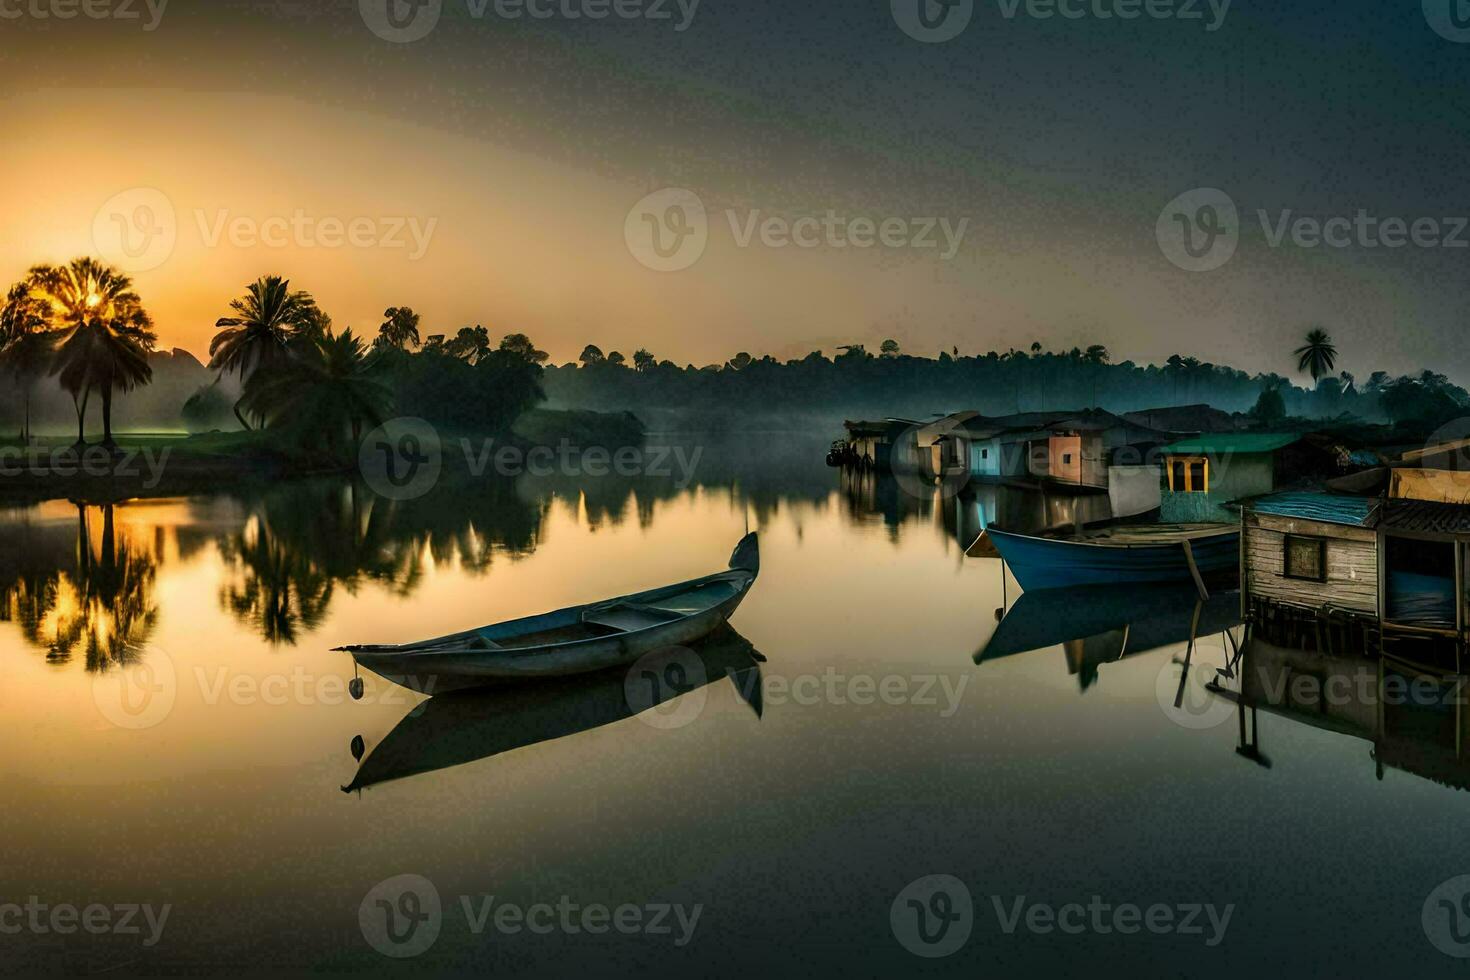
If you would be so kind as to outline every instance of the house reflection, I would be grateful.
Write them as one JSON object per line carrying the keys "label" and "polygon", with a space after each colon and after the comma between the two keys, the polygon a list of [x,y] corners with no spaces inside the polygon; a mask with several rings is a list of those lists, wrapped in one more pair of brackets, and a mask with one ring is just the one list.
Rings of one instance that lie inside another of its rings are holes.
{"label": "house reflection", "polygon": [[1271,762],[1261,744],[1258,723],[1261,712],[1320,730],[1368,742],[1377,777],[1383,779],[1386,769],[1395,769],[1457,789],[1470,789],[1470,718],[1466,711],[1466,676],[1452,673],[1430,673],[1390,657],[1369,657],[1358,653],[1330,654],[1279,646],[1253,638],[1245,645],[1235,677],[1218,676],[1208,689],[1237,705],[1238,754],[1268,768]]}

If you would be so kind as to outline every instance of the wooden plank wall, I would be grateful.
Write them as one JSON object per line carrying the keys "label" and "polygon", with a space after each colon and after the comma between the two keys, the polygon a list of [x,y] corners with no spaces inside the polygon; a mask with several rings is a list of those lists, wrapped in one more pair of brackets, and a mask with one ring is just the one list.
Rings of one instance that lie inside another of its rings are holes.
{"label": "wooden plank wall", "polygon": [[[1378,564],[1376,534],[1367,529],[1252,513],[1247,515],[1243,551],[1246,574],[1245,588],[1249,596],[1268,598],[1316,609],[1328,604],[1376,615],[1378,607]],[[1284,540],[1287,534],[1326,538],[1328,577],[1325,583],[1283,577]]]}

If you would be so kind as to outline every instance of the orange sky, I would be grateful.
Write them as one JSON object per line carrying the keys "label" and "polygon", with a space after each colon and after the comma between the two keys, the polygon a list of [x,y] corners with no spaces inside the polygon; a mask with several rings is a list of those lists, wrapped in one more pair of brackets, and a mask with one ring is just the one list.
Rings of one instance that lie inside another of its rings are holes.
{"label": "orange sky", "polygon": [[[1228,266],[1202,275],[1180,270],[1162,256],[1154,231],[1163,204],[1191,187],[1227,186],[1252,225],[1255,205],[1302,214],[1440,215],[1435,189],[1454,169],[1433,166],[1432,107],[1401,99],[1386,112],[1240,76],[1238,37],[1157,30],[1119,36],[1116,51],[1036,25],[1013,25],[1012,45],[989,44],[993,22],[961,44],[936,47],[905,42],[882,3],[834,32],[822,10],[794,10],[780,32],[754,7],[705,5],[691,30],[674,36],[659,25],[451,21],[419,45],[389,45],[366,30],[353,5],[217,3],[173,7],[155,32],[121,21],[6,21],[0,111],[7,131],[0,286],[37,264],[93,253],[129,268],[158,325],[161,343],[205,356],[215,321],[250,280],[274,272],[313,292],[338,325],[375,333],[387,306],[413,306],[429,335],[481,323],[495,333],[525,332],[561,363],[590,343],[630,353],[641,346],[680,364],[720,362],[740,350],[789,356],[893,336],[910,352],[1108,345],[1115,360],[1162,361],[1175,352],[1253,370],[1292,371],[1290,351],[1310,324],[1327,325],[1350,371],[1459,368],[1462,309],[1459,251],[1269,248],[1252,226]],[[934,250],[740,246],[728,219],[819,217],[829,210],[872,219],[968,221],[957,255],[947,262]],[[656,272],[637,262],[624,239],[630,208],[653,191],[692,187],[709,211],[709,243],[700,260],[681,272]],[[173,234],[140,265],[123,252],[114,214]],[[1252,51],[1282,72],[1315,40],[1254,32]],[[1402,97],[1415,65],[1354,60],[1375,91]],[[279,246],[223,233],[234,221],[264,229],[297,217],[308,223]],[[377,242],[409,222],[428,245],[420,256]],[[367,229],[358,244],[323,245],[319,221]],[[1397,141],[1368,140],[1352,127],[1401,126]],[[1044,86],[1018,80],[1048,58]],[[1225,91],[1214,79],[1250,80]]]}

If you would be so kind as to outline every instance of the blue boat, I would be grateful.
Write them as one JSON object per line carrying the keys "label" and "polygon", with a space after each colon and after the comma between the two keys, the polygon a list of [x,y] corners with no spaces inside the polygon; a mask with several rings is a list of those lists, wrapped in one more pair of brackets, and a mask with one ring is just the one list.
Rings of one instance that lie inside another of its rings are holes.
{"label": "blue boat", "polygon": [[1225,573],[1238,574],[1240,534],[1238,524],[1168,524],[1113,527],[1064,538],[1016,534],[991,528],[985,533],[1025,591],[1092,585],[1141,583],[1194,583],[1196,569],[1202,578]]}

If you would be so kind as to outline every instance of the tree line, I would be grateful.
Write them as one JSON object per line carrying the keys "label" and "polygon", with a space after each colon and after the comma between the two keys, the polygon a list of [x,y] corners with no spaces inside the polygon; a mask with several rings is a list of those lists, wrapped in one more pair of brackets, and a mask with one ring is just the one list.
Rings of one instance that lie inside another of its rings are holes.
{"label": "tree line", "polygon": [[[181,416],[193,428],[230,427],[267,431],[294,444],[337,454],[390,414],[418,416],[454,432],[504,432],[527,410],[547,398],[560,407],[691,417],[731,428],[779,414],[865,414],[923,419],[965,408],[992,414],[1097,406],[1119,411],[1197,403],[1249,414],[1262,426],[1290,418],[1383,421],[1421,430],[1461,415],[1470,404],[1470,393],[1433,370],[1398,378],[1375,370],[1363,382],[1337,367],[1338,351],[1325,329],[1315,327],[1291,353],[1303,385],[1275,372],[1253,374],[1176,353],[1162,364],[1114,363],[1106,345],[1050,352],[1038,340],[1027,349],[962,355],[957,347],[929,358],[905,353],[895,340],[884,341],[875,355],[860,343],[786,360],[740,352],[724,363],[681,367],[640,347],[630,357],[588,344],[576,361],[557,366],[523,333],[511,333],[495,341],[483,325],[422,337],[420,316],[407,306],[389,307],[374,337],[337,329],[312,296],[280,276],[268,274],[249,284],[217,321],[208,364],[217,376],[185,402]],[[157,346],[153,321],[126,275],[91,258],[80,258],[61,266],[38,265],[9,290],[0,313],[0,373],[15,380],[23,405],[22,439],[31,440],[30,395],[40,380],[52,377],[71,398],[81,444],[92,404],[100,408],[104,445],[113,446],[112,399],[151,382],[149,356]]]}
{"label": "tree line", "polygon": [[[278,275],[266,275],[249,284],[217,322],[208,365],[217,378],[190,397],[180,410],[185,422],[230,417],[244,430],[266,430],[282,443],[335,454],[358,443],[365,426],[379,424],[392,414],[415,415],[450,429],[501,432],[544,397],[540,381],[546,356],[523,334],[510,334],[494,344],[484,327],[465,328],[452,338],[436,336],[420,341],[418,315],[408,307],[389,308],[375,338],[360,338],[350,327],[339,332],[312,296]],[[22,406],[21,440],[32,442],[31,396],[42,381],[51,378],[70,396],[77,419],[77,445],[85,445],[89,407],[100,405],[103,447],[115,448],[111,409],[115,397],[151,383],[150,357],[158,343],[153,321],[127,275],[92,258],[78,258],[62,266],[38,265],[8,290],[0,315],[0,374],[15,382]]]}
{"label": "tree line", "polygon": [[1177,353],[1161,364],[1115,363],[1104,344],[1051,352],[1035,341],[1029,348],[964,355],[956,347],[932,357],[907,355],[895,340],[885,340],[875,355],[862,344],[844,345],[832,358],[820,351],[787,360],[741,352],[722,364],[680,366],[641,348],[630,357],[589,345],[575,362],[547,368],[544,386],[552,403],[605,410],[665,409],[671,412],[703,412],[712,420],[731,416],[822,411],[925,419],[955,410],[974,409],[993,416],[1022,411],[1100,407],[1120,412],[1163,406],[1205,403],[1268,423],[1291,417],[1392,422],[1421,428],[1465,413],[1470,394],[1433,370],[1399,378],[1378,370],[1361,382],[1350,372],[1336,370],[1338,353],[1325,329],[1314,328],[1291,354],[1298,370],[1308,378],[1301,385],[1274,371],[1254,374]]}

